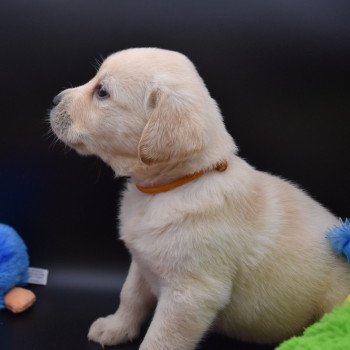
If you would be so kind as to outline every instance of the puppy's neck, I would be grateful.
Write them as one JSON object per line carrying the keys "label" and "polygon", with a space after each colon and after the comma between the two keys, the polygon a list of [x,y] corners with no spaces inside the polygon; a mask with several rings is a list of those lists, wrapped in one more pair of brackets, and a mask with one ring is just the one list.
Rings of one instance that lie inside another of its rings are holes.
{"label": "puppy's neck", "polygon": [[190,174],[192,174],[200,170],[201,170],[190,164],[182,163],[178,163],[176,164],[161,164],[149,166],[143,166],[139,169],[134,172],[131,177],[131,181],[136,184],[143,187],[151,187],[162,186],[172,182]]}
{"label": "puppy's neck", "polygon": [[158,186],[145,187],[138,184],[135,184],[139,191],[148,194],[156,194],[170,191],[184,185],[197,179],[201,177],[207,173],[215,171],[224,172],[227,168],[228,164],[226,160],[218,162],[216,165],[196,172],[192,174],[187,175],[176,180],[168,183],[164,185]]}
{"label": "puppy's neck", "polygon": [[112,157],[109,159],[105,159],[106,163],[110,165],[114,171],[117,177],[124,176],[129,177],[134,184],[143,187],[153,187],[162,186],[196,173],[210,169],[214,169],[219,162],[227,161],[229,165],[235,162],[236,153],[237,151],[235,147],[212,147],[206,152],[200,154],[193,158],[171,163],[163,163],[151,165],[147,165],[141,162],[141,160],[134,157]]}
{"label": "puppy's neck", "polygon": [[[178,187],[195,179],[211,171],[224,171],[227,166],[227,159],[219,159],[218,161],[205,164],[202,162],[198,162],[192,161],[173,164],[165,164],[148,167],[141,171],[137,172],[131,176],[131,180],[139,189],[143,188],[147,190],[155,189],[154,193],[167,191],[170,189]],[[147,193],[153,193],[151,192],[146,192]]]}

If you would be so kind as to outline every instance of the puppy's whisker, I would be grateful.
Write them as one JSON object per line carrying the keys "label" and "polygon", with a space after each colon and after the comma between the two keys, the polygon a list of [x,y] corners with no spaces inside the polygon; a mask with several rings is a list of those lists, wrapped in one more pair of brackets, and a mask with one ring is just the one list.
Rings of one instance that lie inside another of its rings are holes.
{"label": "puppy's whisker", "polygon": [[46,131],[42,136],[45,140],[49,140],[53,137],[55,137],[52,131],[50,130]]}
{"label": "puppy's whisker", "polygon": [[57,138],[55,138],[51,143],[50,147],[52,148],[50,149],[54,149],[57,144],[58,144],[60,140]]}

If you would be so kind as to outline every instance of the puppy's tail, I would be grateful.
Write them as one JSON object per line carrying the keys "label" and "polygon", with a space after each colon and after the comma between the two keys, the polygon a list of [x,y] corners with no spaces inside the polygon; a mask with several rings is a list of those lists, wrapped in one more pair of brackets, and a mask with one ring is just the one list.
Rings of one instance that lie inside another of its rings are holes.
{"label": "puppy's tail", "polygon": [[330,242],[335,252],[340,255],[341,254],[345,255],[350,265],[350,220],[346,218],[343,222],[341,219],[339,226],[337,226],[333,228],[328,231],[326,236],[327,238]]}

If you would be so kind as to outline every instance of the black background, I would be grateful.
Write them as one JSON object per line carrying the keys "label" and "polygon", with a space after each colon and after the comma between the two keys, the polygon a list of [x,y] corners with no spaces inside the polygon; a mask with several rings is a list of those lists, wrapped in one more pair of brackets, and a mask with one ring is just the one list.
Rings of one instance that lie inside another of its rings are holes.
{"label": "black background", "polygon": [[[4,349],[98,349],[85,340],[87,328],[94,318],[113,311],[118,302],[117,298],[129,261],[128,253],[117,239],[117,219],[118,195],[124,180],[114,178],[112,171],[98,159],[80,157],[48,137],[47,113],[53,96],[63,88],[82,84],[94,75],[96,62],[112,52],[131,47],[154,46],[183,52],[193,60],[213,96],[221,107],[227,127],[239,146],[241,155],[259,169],[283,176],[299,184],[338,216],[345,217],[350,214],[349,190],[350,184],[349,145],[350,77],[350,4],[347,0],[289,1],[198,1],[72,0],[1,0],[0,5],[1,82],[0,107],[0,221],[12,225],[19,231],[29,247],[32,266],[50,268],[49,286],[35,288],[39,298],[33,309],[23,315],[13,316],[4,311],[0,315],[0,344],[5,343]],[[232,348],[235,343],[212,335],[200,348]],[[254,348],[243,344],[235,344],[236,348]]]}

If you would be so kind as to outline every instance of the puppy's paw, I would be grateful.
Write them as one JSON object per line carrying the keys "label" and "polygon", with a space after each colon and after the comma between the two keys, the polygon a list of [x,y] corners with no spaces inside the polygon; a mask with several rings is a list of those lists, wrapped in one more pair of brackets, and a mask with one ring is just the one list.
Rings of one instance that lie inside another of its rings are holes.
{"label": "puppy's paw", "polygon": [[121,344],[132,340],[136,338],[139,334],[139,330],[122,322],[119,318],[114,315],[108,315],[110,316],[100,318],[93,322],[89,330],[88,339],[99,343],[103,346],[109,346]]}

